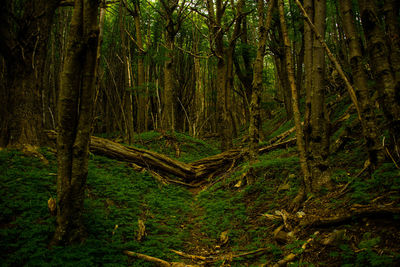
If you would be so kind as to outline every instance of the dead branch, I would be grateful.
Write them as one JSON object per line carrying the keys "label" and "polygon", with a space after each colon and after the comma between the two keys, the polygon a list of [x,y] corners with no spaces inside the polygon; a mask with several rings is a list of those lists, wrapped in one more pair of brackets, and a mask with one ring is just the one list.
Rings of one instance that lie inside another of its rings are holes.
{"label": "dead branch", "polygon": [[171,263],[158,258],[157,258],[143,254],[125,250],[123,253],[129,256],[138,258],[150,262],[154,263],[158,266],[167,267],[169,267],[173,265]]}
{"label": "dead branch", "polygon": [[314,240],[316,235],[320,234],[318,233],[320,232],[315,232],[314,235],[314,237],[309,238],[302,246],[302,250],[298,253],[291,253],[283,258],[283,259],[279,261],[275,264],[274,263],[273,267],[285,266],[290,262],[292,261],[304,251],[309,243],[310,243]]}
{"label": "dead branch", "polygon": [[154,263],[156,266],[167,267],[198,267],[198,265],[190,265],[185,263],[179,262],[171,262],[165,261],[161,259],[143,254],[131,251],[124,250],[123,253],[129,256],[134,257],[150,262]]}
{"label": "dead branch", "polygon": [[279,142],[280,142],[288,136],[295,131],[295,127],[292,127],[292,128],[282,133],[277,136],[274,137],[269,140],[269,143],[272,144]]}
{"label": "dead branch", "polygon": [[171,249],[170,251],[171,251],[181,256],[195,261],[198,260],[209,263],[215,262],[217,261],[229,259],[230,261],[234,259],[234,258],[238,258],[248,256],[254,255],[265,252],[270,251],[270,248],[259,248],[259,249],[247,252],[244,252],[236,255],[231,253],[215,256],[210,256],[206,257],[206,256],[193,255]]}
{"label": "dead branch", "polygon": [[289,147],[290,146],[294,146],[296,143],[296,138],[292,138],[286,141],[281,142],[272,144],[267,146],[264,146],[258,149],[258,151],[261,155],[261,153],[265,153],[276,149]]}
{"label": "dead branch", "polygon": [[368,217],[380,217],[384,216],[386,217],[400,214],[400,208],[396,207],[378,206],[379,207],[370,206],[366,206],[360,207],[356,206],[350,209],[350,213],[342,215],[325,218],[313,218],[310,220],[305,220],[300,222],[300,225],[304,227],[329,227],[335,225],[342,224],[352,220],[353,219],[358,219]]}
{"label": "dead branch", "polygon": [[188,258],[192,260],[197,260],[206,261],[207,259],[207,257],[195,255],[188,254],[183,252],[171,249],[169,250],[183,257]]}

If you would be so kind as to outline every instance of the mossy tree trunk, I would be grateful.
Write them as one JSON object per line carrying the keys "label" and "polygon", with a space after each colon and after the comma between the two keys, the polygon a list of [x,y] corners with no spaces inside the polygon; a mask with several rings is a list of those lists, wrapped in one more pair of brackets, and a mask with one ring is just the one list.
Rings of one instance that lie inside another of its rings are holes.
{"label": "mossy tree trunk", "polygon": [[97,0],[76,0],[71,21],[67,47],[66,56],[60,78],[60,90],[58,106],[58,122],[57,155],[58,168],[57,179],[57,227],[50,245],[60,245],[83,241],[85,237],[85,231],[82,218],[85,188],[88,170],[88,152],[91,128],[94,91],[97,71],[98,27],[98,8],[99,4]]}

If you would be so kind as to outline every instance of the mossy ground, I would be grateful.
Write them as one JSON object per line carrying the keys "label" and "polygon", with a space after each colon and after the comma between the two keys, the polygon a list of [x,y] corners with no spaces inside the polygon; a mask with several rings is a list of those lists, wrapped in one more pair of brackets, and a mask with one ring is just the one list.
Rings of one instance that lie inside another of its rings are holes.
{"label": "mossy ground", "polygon": [[[170,261],[184,261],[169,249],[174,249],[197,255],[216,255],[268,248],[267,253],[235,258],[231,266],[256,266],[275,263],[291,252],[302,252],[292,265],[323,266],[394,266],[400,263],[400,218],[366,218],[323,229],[304,228],[297,235],[297,240],[282,244],[274,239],[273,232],[282,222],[267,220],[263,214],[273,214],[277,210],[289,210],[290,202],[297,194],[301,176],[295,147],[268,152],[252,163],[244,162],[229,175],[223,177],[216,183],[203,189],[194,190],[175,185],[162,185],[147,172],[137,173],[127,164],[90,154],[89,173],[87,184],[84,218],[88,235],[84,244],[48,249],[48,244],[55,226],[55,218],[50,216],[47,206],[48,197],[55,196],[56,168],[54,153],[46,149],[41,151],[50,162],[47,166],[34,157],[28,157],[17,151],[0,150],[0,248],[1,252],[0,261],[2,266],[152,266],[152,264],[125,256],[122,250],[130,250]],[[365,154],[357,141],[353,140],[345,145],[331,160],[334,188],[309,197],[303,210],[306,215],[330,216],[344,214],[355,205],[388,204],[399,206],[400,172],[392,163],[383,164],[376,172],[355,177],[362,167]],[[154,131],[136,136],[136,145],[175,157],[187,163],[219,152],[214,147],[201,140],[190,138],[183,134],[165,135]],[[322,245],[321,240],[335,230],[345,230],[345,236],[336,245]],[[301,251],[301,246],[317,229],[321,233],[305,251]],[[138,241],[139,219],[146,224],[146,237]],[[272,138],[290,127],[290,123],[285,123],[270,133]],[[215,266],[221,265],[224,261],[218,261]],[[181,153],[176,155],[177,145]],[[221,240],[221,234],[229,238]],[[346,186],[346,191],[339,193]]]}

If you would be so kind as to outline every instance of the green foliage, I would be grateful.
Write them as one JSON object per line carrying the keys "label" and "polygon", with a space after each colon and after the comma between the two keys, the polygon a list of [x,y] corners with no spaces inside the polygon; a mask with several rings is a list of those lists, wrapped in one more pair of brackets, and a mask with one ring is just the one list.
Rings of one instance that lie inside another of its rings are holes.
{"label": "green foliage", "polygon": [[[392,190],[396,190],[400,189],[400,170],[395,167],[393,163],[384,163],[372,174],[370,179],[362,180],[357,180],[352,183],[353,192],[351,195],[352,201],[355,203],[361,203],[365,204],[369,202],[372,198],[383,192]],[[394,198],[398,198],[398,196],[394,196]]]}
{"label": "green foliage", "polygon": [[332,251],[330,254],[331,257],[340,257],[342,260],[343,266],[393,266],[393,255],[381,254],[377,254],[376,250],[381,242],[380,236],[373,237],[371,232],[367,232],[363,234],[362,240],[358,243],[358,251],[354,252],[349,245],[345,244],[341,244],[339,247],[340,251]]}

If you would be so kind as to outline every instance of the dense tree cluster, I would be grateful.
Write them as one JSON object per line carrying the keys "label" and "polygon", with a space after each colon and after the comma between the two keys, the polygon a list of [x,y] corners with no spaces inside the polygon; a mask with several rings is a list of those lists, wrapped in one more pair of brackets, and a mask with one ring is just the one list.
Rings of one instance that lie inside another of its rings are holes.
{"label": "dense tree cluster", "polygon": [[159,1],[133,0],[108,1],[88,0],[63,1],[53,0],[13,0],[2,3],[0,10],[0,147],[38,146],[45,142],[45,130],[58,130],[58,226],[53,243],[71,242],[81,238],[79,213],[75,213],[83,204],[83,190],[87,173],[88,145],[90,134],[104,134],[110,137],[121,137],[127,143],[133,143],[134,134],[150,130],[187,132],[194,136],[217,134],[223,151],[232,148],[234,139],[244,128],[248,133],[251,150],[256,153],[259,142],[263,140],[262,122],[275,115],[274,110],[282,104],[286,110],[286,120],[294,120],[298,148],[303,176],[303,189],[298,196],[298,202],[308,193],[313,192],[322,186],[329,186],[330,109],[337,99],[348,98],[357,112],[368,157],[366,165],[373,169],[386,160],[398,162],[400,158],[400,2],[395,0],[341,0],[256,0],[163,0]]}

